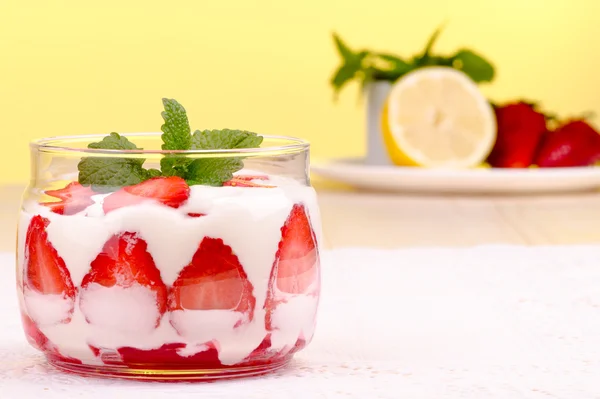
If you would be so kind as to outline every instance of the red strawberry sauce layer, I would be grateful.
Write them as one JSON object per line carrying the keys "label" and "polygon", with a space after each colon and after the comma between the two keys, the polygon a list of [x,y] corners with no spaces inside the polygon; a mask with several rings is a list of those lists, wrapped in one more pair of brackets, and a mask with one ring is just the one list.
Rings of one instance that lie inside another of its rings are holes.
{"label": "red strawberry sauce layer", "polygon": [[[104,214],[114,220],[127,219],[140,203],[153,203],[156,208],[146,207],[142,209],[173,215],[174,221],[187,229],[179,233],[182,239],[166,246],[155,238],[162,226],[169,235],[171,225],[155,226],[146,222],[138,230],[133,223],[123,223],[123,231],[111,229],[102,241],[94,245],[87,265],[75,264],[71,255],[64,258],[65,238],[57,236],[58,226],[72,217],[97,220],[90,228],[102,228],[103,215],[86,216],[86,212],[57,212],[57,207],[44,204],[51,216],[33,216],[27,227],[23,258],[23,321],[29,341],[52,358],[64,361],[103,362],[109,365],[126,365],[133,368],[206,368],[259,365],[283,361],[302,348],[311,339],[319,291],[319,262],[317,242],[307,207],[300,196],[286,197],[278,188],[261,191],[257,188],[273,188],[267,177],[235,178],[220,198],[215,187],[189,187],[178,178],[155,178],[135,186],[126,187],[103,198]],[[30,293],[35,296],[52,295],[67,304],[61,317],[41,317],[45,309],[30,309],[44,302],[27,300]],[[84,203],[91,193],[71,185],[64,188],[71,194],[54,194],[62,201]],[[185,251],[190,254],[188,263],[171,265],[165,251]],[[216,198],[214,202],[200,208],[190,206],[195,191],[198,198]],[[72,251],[78,251],[77,240],[84,238],[67,236],[73,242]],[[50,236],[47,230],[52,223],[57,223]],[[246,197],[230,197],[232,193],[243,193]],[[69,271],[78,268],[73,280]],[[101,236],[90,230],[90,238]],[[56,248],[52,240],[63,240]],[[205,197],[203,189],[213,195]],[[226,207],[219,206],[222,197]]]}

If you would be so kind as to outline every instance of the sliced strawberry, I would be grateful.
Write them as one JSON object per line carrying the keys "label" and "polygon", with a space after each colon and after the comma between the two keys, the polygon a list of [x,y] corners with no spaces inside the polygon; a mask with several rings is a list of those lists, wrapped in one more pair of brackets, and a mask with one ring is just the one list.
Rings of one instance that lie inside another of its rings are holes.
{"label": "sliced strawberry", "polygon": [[276,257],[275,264],[272,272],[275,276],[277,289],[285,293],[298,294],[305,293],[309,287],[315,282],[318,276],[319,259],[315,236],[303,205],[294,205],[290,214],[282,229],[282,237]]}
{"label": "sliced strawberry", "polygon": [[[144,368],[148,369],[169,367],[173,369],[204,368],[228,368],[220,363],[218,350],[213,342],[205,343],[206,349],[190,356],[180,355],[181,351],[186,349],[186,343],[167,343],[156,349],[144,350],[133,347],[122,347],[115,350],[98,348],[90,346],[95,355],[108,365],[126,365],[133,368]],[[291,350],[274,351],[271,347],[271,339],[269,333],[257,347],[241,362],[235,366],[258,366],[282,361],[289,357],[303,346],[304,341],[300,339]]]}
{"label": "sliced strawberry", "polygon": [[48,240],[48,236],[46,230],[50,223],[49,219],[36,215],[31,219],[26,236],[24,263],[24,284],[27,288],[35,291],[40,294],[47,294],[60,295],[74,300],[75,296],[75,288],[71,279],[70,273],[63,260],[58,254],[56,250]]}
{"label": "sliced strawberry", "polygon": [[117,350],[122,359],[123,363],[130,367],[159,368],[163,368],[167,365],[171,368],[189,368],[193,366],[204,368],[218,368],[223,367],[218,356],[218,351],[212,343],[207,344],[206,350],[200,352],[189,356],[180,356],[179,351],[185,348],[187,344],[179,343],[170,343],[163,345],[159,348],[151,350],[142,350],[131,347],[122,347]]}
{"label": "sliced strawberry", "polygon": [[545,135],[536,155],[535,162],[539,167],[567,167],[586,166],[591,165],[600,159],[600,134],[595,130],[586,122],[582,120],[574,120],[564,124],[557,129],[549,132]]}
{"label": "sliced strawberry", "polygon": [[[135,233],[128,232],[112,236],[105,244],[102,251],[91,264],[91,271],[82,279],[81,309],[86,313],[86,301],[89,296],[85,291],[94,283],[106,288],[117,286],[122,288],[145,287],[155,295],[157,312],[156,326],[158,326],[161,317],[166,311],[167,288],[161,278],[160,273],[147,249],[147,243]],[[85,314],[89,322],[94,322],[94,315]],[[140,311],[148,309],[140,303]],[[130,312],[137,309],[125,309]],[[95,320],[102,320],[100,317]]]}
{"label": "sliced strawberry", "polygon": [[255,180],[269,180],[269,177],[266,175],[245,175],[241,174],[243,175],[238,175],[234,176],[235,179],[248,181]]}
{"label": "sliced strawberry", "polygon": [[61,189],[53,190],[46,190],[44,194],[63,200],[68,200],[73,199],[79,197],[85,197],[95,195],[94,191],[89,187],[84,186],[77,182],[72,182],[68,184],[68,185]]}
{"label": "sliced strawberry", "polygon": [[307,341],[304,338],[300,337],[296,342],[294,346],[289,352],[289,354],[293,354],[303,349],[307,345]]}
{"label": "sliced strawberry", "polygon": [[271,349],[272,342],[271,341],[271,335],[269,332],[265,337],[261,343],[246,357],[242,363],[244,365],[253,365],[263,363],[276,359],[280,356],[279,352],[275,351]]}
{"label": "sliced strawberry", "polygon": [[271,333],[268,333],[260,344],[246,357],[242,363],[244,365],[253,365],[262,364],[274,361],[279,360],[283,357],[283,352],[272,349]]}
{"label": "sliced strawberry", "polygon": [[82,363],[79,359],[63,356],[55,345],[42,332],[31,318],[21,311],[22,323],[28,343],[45,354],[49,357],[62,362],[82,364]]}
{"label": "sliced strawberry", "polygon": [[206,214],[202,213],[188,213],[187,215],[190,217],[196,218],[206,216]]}
{"label": "sliced strawberry", "polygon": [[[315,237],[307,214],[303,205],[295,204],[292,209],[284,225],[281,229],[282,236],[271,273],[266,301],[264,306],[266,310],[266,328],[270,331],[274,328],[272,324],[272,314],[279,303],[285,302],[286,298],[281,298],[281,294],[307,294],[310,287],[318,283],[319,275],[319,256]],[[317,284],[315,290],[319,289]]]}
{"label": "sliced strawberry", "polygon": [[176,176],[170,177],[155,177],[135,185],[124,187],[104,199],[103,208],[105,213],[123,207],[138,204],[151,199],[173,208],[177,208],[189,199],[190,189],[184,179]]}
{"label": "sliced strawberry", "polygon": [[237,257],[229,246],[224,244],[221,239],[205,237],[200,244],[198,249],[194,255],[190,264],[183,268],[175,282],[169,295],[169,310],[232,310],[244,313],[249,313],[251,321],[255,305],[255,299],[253,295],[253,287]]}
{"label": "sliced strawberry", "polygon": [[275,186],[270,185],[266,185],[253,182],[251,178],[242,178],[237,176],[232,178],[232,179],[228,181],[223,183],[223,186],[244,187],[251,187],[270,188],[274,188]]}
{"label": "sliced strawberry", "polygon": [[271,334],[269,332],[260,344],[240,365],[249,366],[253,366],[284,361],[290,358],[295,353],[303,348],[306,343],[303,338],[299,338],[295,344],[291,349],[287,348],[276,350],[272,348]]}
{"label": "sliced strawberry", "polygon": [[48,350],[51,346],[48,339],[41,331],[30,317],[23,312],[21,313],[22,322],[26,337],[30,345],[39,350],[42,351]]}
{"label": "sliced strawberry", "polygon": [[95,202],[90,197],[96,194],[90,187],[85,187],[77,182],[71,182],[64,188],[56,190],[48,190],[44,193],[61,200],[57,202],[50,202],[42,203],[42,205],[49,207],[52,212],[67,215],[71,215],[80,212]]}

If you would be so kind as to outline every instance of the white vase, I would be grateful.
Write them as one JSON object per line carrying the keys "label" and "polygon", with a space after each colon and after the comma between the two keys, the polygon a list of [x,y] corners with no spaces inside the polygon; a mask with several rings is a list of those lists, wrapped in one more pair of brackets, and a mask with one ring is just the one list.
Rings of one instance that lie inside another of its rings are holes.
{"label": "white vase", "polygon": [[381,128],[381,118],[384,105],[391,86],[390,82],[381,81],[368,84],[365,89],[366,103],[366,120],[367,148],[365,164],[370,165],[390,165],[392,164],[385,147],[383,140],[383,136]]}

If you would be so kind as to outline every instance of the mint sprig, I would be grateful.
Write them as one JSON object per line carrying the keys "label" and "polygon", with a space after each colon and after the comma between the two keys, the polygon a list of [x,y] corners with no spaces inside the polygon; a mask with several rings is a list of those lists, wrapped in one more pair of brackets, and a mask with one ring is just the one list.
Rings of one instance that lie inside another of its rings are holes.
{"label": "mint sprig", "polygon": [[[155,169],[147,170],[142,167],[145,159],[131,158],[91,157],[83,157],[78,165],[79,175],[79,182],[84,185],[91,185],[94,190],[99,192],[110,191],[116,187],[128,185],[136,184],[161,173]],[[113,132],[108,136],[104,137],[101,142],[89,143],[88,148],[97,149],[131,150],[139,148],[125,137]]]}
{"label": "mint sprig", "polygon": [[202,131],[196,130],[192,137],[191,149],[232,149],[255,148],[259,147],[263,140],[263,137],[248,131],[225,129],[220,130],[206,130]]}
{"label": "mint sprig", "polygon": [[[175,100],[165,98],[162,100],[164,109],[161,115],[165,123],[161,127],[163,144],[161,148],[164,150],[189,150],[191,146],[191,131],[185,109]],[[187,167],[191,161],[182,155],[176,154],[170,154],[161,159],[161,171],[164,176],[177,176],[185,178]]]}
{"label": "mint sprig", "polygon": [[[185,179],[194,184],[201,184],[205,185],[218,186],[232,178],[233,173],[243,169],[243,161],[239,158],[203,158],[193,160],[186,168]],[[259,147],[263,140],[263,137],[251,132],[236,130],[225,129],[223,130],[213,130],[195,131],[192,138],[192,149],[231,149],[254,148]]]}
{"label": "mint sprig", "polygon": [[[144,160],[140,158],[102,157],[83,157],[78,165],[79,175],[78,180],[83,185],[90,185],[98,192],[111,191],[118,187],[136,184],[153,177],[164,176],[178,176],[184,178],[189,185],[199,184],[215,186],[219,186],[232,178],[233,174],[243,168],[242,157],[210,158],[190,158],[182,154],[167,154],[160,160],[161,169],[143,169]],[[196,131],[192,134],[184,107],[173,99],[163,99],[164,110],[161,114],[165,122],[161,127],[162,132],[163,150],[207,150],[257,148],[262,143],[263,137],[249,131],[227,129]],[[125,137],[113,132],[98,142],[88,144],[88,148],[99,149],[130,150],[141,149]]]}
{"label": "mint sprig", "polygon": [[357,80],[364,86],[374,81],[385,81],[394,82],[406,74],[416,69],[427,66],[443,66],[452,67],[465,73],[476,83],[489,82],[493,80],[495,74],[493,65],[482,56],[469,49],[461,49],[449,56],[444,56],[433,54],[432,49],[442,30],[441,26],[429,38],[423,51],[409,59],[405,59],[395,55],[368,50],[353,50],[335,33],[333,34],[334,44],[341,58],[341,63],[331,78],[330,83],[336,95],[351,81]]}
{"label": "mint sprig", "polygon": [[160,127],[163,132],[161,136],[163,141],[162,150],[186,150],[190,149],[191,143],[190,127],[186,111],[183,106],[176,101],[177,100],[162,98],[164,110],[161,115],[165,123]]}

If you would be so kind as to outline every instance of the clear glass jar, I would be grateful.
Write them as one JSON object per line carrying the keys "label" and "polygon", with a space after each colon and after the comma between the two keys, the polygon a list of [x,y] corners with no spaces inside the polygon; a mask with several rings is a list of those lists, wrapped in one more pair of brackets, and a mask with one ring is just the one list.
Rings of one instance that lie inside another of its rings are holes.
{"label": "clear glass jar", "polygon": [[[261,148],[229,150],[160,151],[160,133],[123,135],[145,150],[106,150],[86,148],[89,143],[101,140],[103,136],[56,137],[31,143],[32,177],[23,200],[18,229],[17,264],[17,287],[25,334],[32,345],[44,353],[51,364],[65,370],[87,374],[145,379],[208,379],[260,374],[283,366],[312,339],[320,291],[319,245],[321,241],[320,217],[315,194],[309,183],[309,143],[293,138],[266,136]],[[144,162],[144,168],[159,167],[161,159],[174,156],[210,160],[241,160],[244,167],[222,186],[189,185],[179,177],[156,177],[136,185],[108,187],[85,186],[78,183],[78,165],[80,161],[116,159],[120,162]]]}

